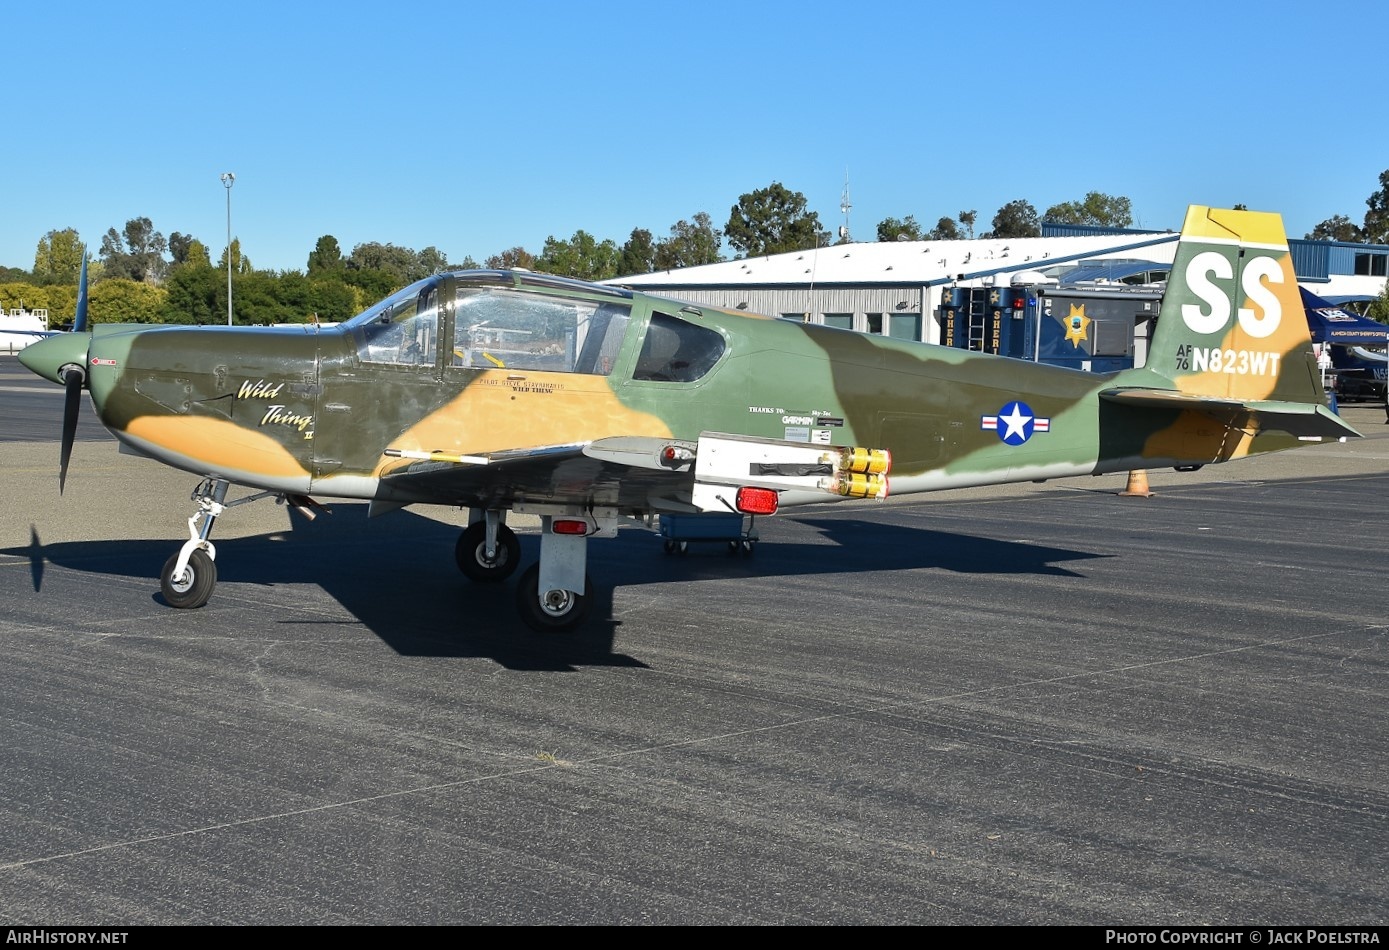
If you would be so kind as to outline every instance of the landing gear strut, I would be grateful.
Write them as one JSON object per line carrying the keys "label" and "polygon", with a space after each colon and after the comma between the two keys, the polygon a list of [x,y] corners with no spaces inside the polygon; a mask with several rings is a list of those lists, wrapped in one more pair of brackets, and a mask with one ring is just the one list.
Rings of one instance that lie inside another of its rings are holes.
{"label": "landing gear strut", "polygon": [[540,633],[567,632],[582,623],[591,608],[593,597],[592,583],[586,572],[587,542],[591,536],[615,536],[619,514],[615,509],[600,509],[560,505],[518,504],[512,509],[518,513],[540,515],[540,561],[526,570],[520,578],[516,594],[518,611],[525,625]]}
{"label": "landing gear strut", "polygon": [[462,533],[457,543],[455,551],[457,565],[464,575],[476,582],[499,582],[510,576],[518,566],[521,554],[520,543],[513,531],[504,524],[504,511],[486,510],[484,517],[471,523]]}
{"label": "landing gear strut", "polygon": [[306,496],[264,491],[230,502],[225,500],[230,483],[224,479],[209,477],[201,481],[190,496],[199,506],[188,520],[190,538],[165,564],[161,572],[161,592],[167,605],[181,609],[191,609],[204,606],[210,599],[217,582],[216,551],[209,539],[215,520],[227,509],[268,497],[274,497],[280,503],[289,503],[312,520],[316,510],[330,510]]}
{"label": "landing gear strut", "polygon": [[188,520],[190,539],[165,564],[161,573],[161,591],[167,604],[175,608],[190,609],[204,606],[210,598],[216,583],[215,548],[208,539],[216,519],[225,509],[225,499],[229,484],[225,479],[203,479],[190,497],[198,504],[198,509]]}

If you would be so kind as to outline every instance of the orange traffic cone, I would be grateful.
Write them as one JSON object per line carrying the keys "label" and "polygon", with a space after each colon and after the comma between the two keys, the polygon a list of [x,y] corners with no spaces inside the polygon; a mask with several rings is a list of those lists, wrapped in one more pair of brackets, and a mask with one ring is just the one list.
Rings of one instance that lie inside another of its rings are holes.
{"label": "orange traffic cone", "polygon": [[1151,497],[1155,494],[1149,488],[1146,470],[1130,470],[1126,487],[1119,495],[1125,497]]}

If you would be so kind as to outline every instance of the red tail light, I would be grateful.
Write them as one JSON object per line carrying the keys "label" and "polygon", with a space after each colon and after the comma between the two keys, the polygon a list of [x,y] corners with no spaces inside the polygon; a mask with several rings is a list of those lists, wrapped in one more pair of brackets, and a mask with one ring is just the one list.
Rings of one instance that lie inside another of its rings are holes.
{"label": "red tail light", "polygon": [[551,528],[552,533],[562,535],[587,535],[589,526],[587,521],[572,519],[556,519],[552,521]]}
{"label": "red tail light", "polygon": [[774,514],[778,507],[778,494],[775,490],[763,488],[745,486],[738,489],[736,496],[736,507],[741,513],[755,515],[767,515]]}

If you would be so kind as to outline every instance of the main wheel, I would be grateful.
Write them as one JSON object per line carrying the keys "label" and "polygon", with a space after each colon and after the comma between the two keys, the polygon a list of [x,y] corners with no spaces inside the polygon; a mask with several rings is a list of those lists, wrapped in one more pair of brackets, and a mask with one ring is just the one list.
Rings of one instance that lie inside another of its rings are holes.
{"label": "main wheel", "polygon": [[489,560],[486,556],[486,521],[477,521],[462,532],[456,545],[455,554],[459,569],[472,580],[482,582],[495,582],[505,580],[514,572],[520,561],[520,543],[513,531],[503,524],[498,527],[494,557]]}
{"label": "main wheel", "polygon": [[210,598],[217,581],[217,572],[215,563],[203,549],[195,549],[190,556],[184,574],[178,578],[173,577],[178,558],[177,552],[167,560],[161,572],[161,591],[165,601],[170,606],[182,609],[198,608],[206,604]]}
{"label": "main wheel", "polygon": [[542,599],[539,589],[540,568],[538,562],[523,573],[518,584],[517,603],[522,620],[532,629],[542,633],[567,631],[579,625],[585,618],[591,606],[592,596],[592,582],[586,574],[584,594],[563,590],[547,591]]}

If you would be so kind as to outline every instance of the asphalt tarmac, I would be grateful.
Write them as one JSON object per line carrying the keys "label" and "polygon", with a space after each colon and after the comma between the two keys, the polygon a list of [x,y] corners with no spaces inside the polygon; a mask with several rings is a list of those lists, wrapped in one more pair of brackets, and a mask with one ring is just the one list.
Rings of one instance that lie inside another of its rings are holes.
{"label": "asphalt tarmac", "polygon": [[[220,585],[206,608],[179,612],[161,604],[157,573],[185,536],[195,478],[124,454],[85,422],[62,498],[56,485],[61,394],[0,357],[0,922],[11,925],[279,924],[1076,925],[1384,925],[1389,922],[1388,523],[1389,435],[1382,407],[1342,409],[1369,438],[1183,473],[1150,472],[1153,498],[1121,498],[1122,475],[791,510],[762,522],[755,556],[730,556],[716,543],[667,557],[657,536],[635,528],[589,547],[597,603],[588,626],[574,635],[540,637],[515,619],[512,585],[470,585],[452,563],[462,512],[411,509],[367,521],[362,505],[342,504],[310,523],[267,500],[228,511],[215,528]],[[520,526],[528,562],[538,539]]]}

